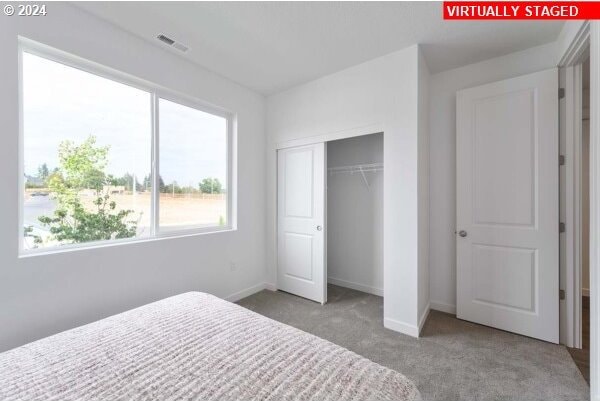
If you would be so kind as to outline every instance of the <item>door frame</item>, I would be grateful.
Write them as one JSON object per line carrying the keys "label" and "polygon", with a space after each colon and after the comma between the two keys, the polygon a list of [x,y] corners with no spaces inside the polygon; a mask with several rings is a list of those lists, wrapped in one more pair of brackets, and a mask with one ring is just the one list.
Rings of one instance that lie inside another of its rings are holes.
{"label": "door frame", "polygon": [[600,382],[600,373],[598,366],[600,355],[598,348],[600,332],[598,313],[600,309],[600,301],[596,289],[600,287],[600,275],[598,270],[600,266],[600,253],[598,249],[600,245],[600,114],[600,21],[592,21],[591,25],[590,46],[590,57],[591,61],[590,68],[590,152],[590,308],[591,327],[590,340],[590,358],[591,400],[600,400],[599,386]]}
{"label": "door frame", "polygon": [[379,133],[384,133],[384,124],[379,123],[347,130],[318,134],[312,136],[275,143],[275,152],[280,149],[285,148],[300,146],[343,139]]}
{"label": "door frame", "polygon": [[564,182],[565,188],[565,245],[560,251],[565,253],[564,264],[561,268],[561,273],[564,273],[565,313],[560,319],[561,331],[566,336],[560,340],[568,347],[582,348],[582,285],[581,281],[582,273],[582,237],[581,233],[582,215],[581,181],[582,169],[582,64],[589,54],[590,44],[590,23],[586,20],[581,26],[560,61],[559,66],[564,69],[565,78],[564,87],[565,92],[564,101],[564,123],[565,147],[564,151],[565,161],[564,168],[565,178]]}
{"label": "door frame", "polygon": [[582,221],[582,199],[581,195],[582,181],[582,87],[582,66],[580,60],[574,65],[565,67],[565,97],[564,101],[565,135],[566,145],[564,151],[565,160],[564,167],[565,179],[563,183],[565,187],[565,233],[565,247],[560,250],[565,252],[564,264],[565,280],[563,284],[565,292],[565,314],[561,325],[566,336],[563,340],[567,347],[582,348],[582,304],[581,300],[582,292],[582,235],[581,231]]}
{"label": "door frame", "polygon": [[574,61],[578,60],[581,50],[586,47],[581,45],[589,41],[590,62],[590,168],[590,292],[590,400],[600,401],[600,372],[599,368],[600,356],[600,350],[598,346],[600,342],[600,320],[597,315],[600,310],[600,300],[596,289],[600,287],[600,167],[600,21],[585,21],[569,42],[561,60],[560,66],[568,66]]}

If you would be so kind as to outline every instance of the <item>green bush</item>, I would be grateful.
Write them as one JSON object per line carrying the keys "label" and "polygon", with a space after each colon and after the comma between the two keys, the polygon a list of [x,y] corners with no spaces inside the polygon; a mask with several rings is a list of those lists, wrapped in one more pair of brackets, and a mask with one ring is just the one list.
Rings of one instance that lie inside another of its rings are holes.
{"label": "green bush", "polygon": [[[47,184],[52,196],[57,200],[57,208],[52,216],[42,216],[38,219],[44,226],[49,228],[51,238],[64,243],[76,243],[132,237],[136,235],[137,221],[128,219],[134,210],[117,210],[115,202],[110,200],[110,194],[103,192],[104,186],[113,184],[115,178],[105,175],[109,146],[101,147],[96,145],[96,140],[95,136],[90,136],[82,143],[78,145],[70,141],[63,141],[59,146],[59,166],[54,173],[47,176]],[[94,202],[95,210],[89,211],[83,206],[78,193],[84,189],[90,189],[95,192],[96,198]],[[41,239],[36,237],[35,242],[40,243]],[[26,235],[32,233],[26,229]]]}

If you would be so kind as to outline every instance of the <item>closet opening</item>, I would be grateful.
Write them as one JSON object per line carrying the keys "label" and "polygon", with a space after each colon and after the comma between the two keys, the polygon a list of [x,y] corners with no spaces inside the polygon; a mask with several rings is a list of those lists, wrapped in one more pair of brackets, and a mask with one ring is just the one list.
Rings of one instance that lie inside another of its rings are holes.
{"label": "closet opening", "polygon": [[277,149],[277,289],[323,304],[328,301],[328,285],[340,286],[383,297],[383,237],[384,133],[377,133],[342,138],[338,137],[320,141]]}
{"label": "closet opening", "polygon": [[327,283],[376,295],[383,296],[383,202],[384,169],[383,150],[384,133],[377,133],[326,142],[327,166],[326,193],[326,241]]}

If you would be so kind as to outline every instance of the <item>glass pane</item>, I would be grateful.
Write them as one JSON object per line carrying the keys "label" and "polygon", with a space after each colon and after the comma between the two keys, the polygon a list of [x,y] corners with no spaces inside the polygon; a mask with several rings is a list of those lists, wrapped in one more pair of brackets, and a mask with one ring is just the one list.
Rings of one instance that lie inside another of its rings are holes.
{"label": "glass pane", "polygon": [[159,221],[160,231],[179,230],[189,228],[202,228],[228,225],[227,214],[227,119],[166,100],[159,99],[160,142],[160,156],[159,166],[160,172]]}
{"label": "glass pane", "polygon": [[25,52],[23,56],[24,182],[23,224],[25,229],[24,249],[45,248],[67,244],[145,236],[150,234],[150,202],[149,179],[151,164],[151,120],[150,93],[143,91]]}

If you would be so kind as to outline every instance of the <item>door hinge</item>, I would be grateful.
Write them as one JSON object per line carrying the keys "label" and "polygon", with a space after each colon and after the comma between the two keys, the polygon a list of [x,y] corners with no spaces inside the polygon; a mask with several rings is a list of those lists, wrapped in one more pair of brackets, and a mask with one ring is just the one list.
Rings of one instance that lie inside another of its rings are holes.
{"label": "door hinge", "polygon": [[559,298],[560,300],[564,300],[565,298],[565,290],[561,289],[559,289]]}
{"label": "door hinge", "polygon": [[566,224],[564,222],[560,222],[559,225],[559,233],[564,233],[566,230]]}
{"label": "door hinge", "polygon": [[566,156],[564,155],[559,155],[559,165],[561,166],[565,165],[566,161]]}
{"label": "door hinge", "polygon": [[558,95],[559,99],[561,99],[565,97],[565,88],[559,88],[558,91]]}

